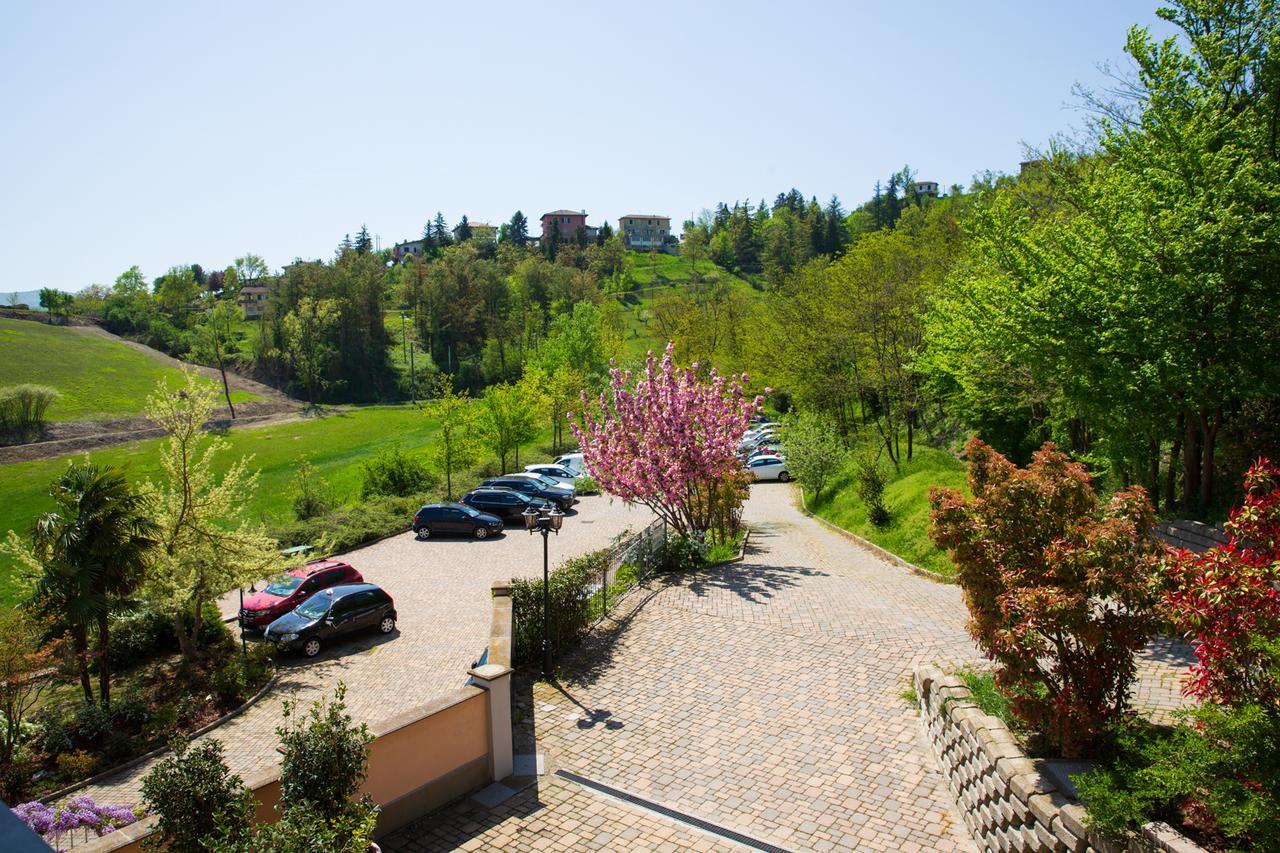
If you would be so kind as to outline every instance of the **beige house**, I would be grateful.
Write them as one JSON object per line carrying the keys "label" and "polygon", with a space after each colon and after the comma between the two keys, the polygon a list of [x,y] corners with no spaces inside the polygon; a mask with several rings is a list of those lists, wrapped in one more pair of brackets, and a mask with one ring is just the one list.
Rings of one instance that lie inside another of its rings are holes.
{"label": "beige house", "polygon": [[267,286],[259,285],[246,285],[240,289],[238,301],[244,312],[244,316],[248,319],[256,319],[265,313],[270,290]]}
{"label": "beige house", "polygon": [[619,230],[625,245],[631,248],[661,248],[670,234],[670,217],[655,215],[629,215],[619,218]]}

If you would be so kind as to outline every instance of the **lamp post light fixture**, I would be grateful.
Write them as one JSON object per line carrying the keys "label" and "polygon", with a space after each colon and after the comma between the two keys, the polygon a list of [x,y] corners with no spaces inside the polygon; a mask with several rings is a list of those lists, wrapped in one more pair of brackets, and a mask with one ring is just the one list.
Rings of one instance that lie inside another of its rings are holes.
{"label": "lamp post light fixture", "polygon": [[544,545],[543,625],[542,650],[543,654],[542,673],[544,677],[550,677],[552,670],[549,637],[549,574],[548,551],[548,534],[553,531],[558,535],[565,515],[557,509],[546,507],[535,508],[531,506],[526,508],[522,515],[526,528],[531,535],[536,532],[542,533]]}

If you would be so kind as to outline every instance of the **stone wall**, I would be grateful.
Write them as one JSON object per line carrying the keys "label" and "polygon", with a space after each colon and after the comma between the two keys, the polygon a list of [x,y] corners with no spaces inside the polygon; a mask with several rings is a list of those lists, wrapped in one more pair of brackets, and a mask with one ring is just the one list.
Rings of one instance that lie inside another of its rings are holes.
{"label": "stone wall", "polygon": [[1028,759],[1002,720],[983,713],[971,700],[970,692],[959,677],[946,675],[932,667],[916,671],[914,684],[928,740],[967,828],[982,849],[990,851],[1026,851],[1030,853],[1153,851],[1192,853],[1203,850],[1165,824],[1150,823],[1127,846],[1105,839],[1087,829],[1087,813],[1071,793],[1055,781],[1044,762]]}
{"label": "stone wall", "polygon": [[1158,523],[1152,532],[1157,538],[1176,548],[1186,549],[1197,553],[1227,545],[1227,536],[1219,526],[1212,526],[1193,520],[1176,519]]}

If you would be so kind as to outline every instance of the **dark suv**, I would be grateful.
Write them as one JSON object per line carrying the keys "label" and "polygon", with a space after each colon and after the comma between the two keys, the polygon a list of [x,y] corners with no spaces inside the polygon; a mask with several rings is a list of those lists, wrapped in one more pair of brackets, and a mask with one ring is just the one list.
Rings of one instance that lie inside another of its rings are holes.
{"label": "dark suv", "polygon": [[374,627],[382,634],[388,634],[395,630],[397,616],[392,597],[374,584],[361,583],[340,585],[322,590],[289,613],[272,622],[264,632],[264,640],[275,643],[283,650],[300,650],[308,657],[315,657],[325,644],[343,635]]}
{"label": "dark suv", "polygon": [[481,488],[472,491],[462,498],[462,503],[482,512],[492,514],[505,520],[519,522],[522,514],[529,507],[536,509],[552,506],[550,502],[521,492],[500,488]]}
{"label": "dark suv", "polygon": [[291,611],[319,590],[340,584],[358,583],[363,581],[362,575],[347,563],[335,560],[319,559],[289,571],[270,580],[264,589],[246,596],[238,615],[240,627],[247,630],[260,631],[281,616]]}
{"label": "dark suv", "polygon": [[441,534],[460,534],[473,536],[477,539],[484,539],[503,530],[503,522],[500,517],[463,504],[451,503],[437,503],[423,506],[415,516],[412,528],[420,541]]}
{"label": "dark suv", "polygon": [[573,490],[557,486],[548,486],[532,479],[520,477],[499,477],[486,480],[481,484],[487,488],[510,489],[532,497],[541,498],[555,504],[562,510],[567,510],[573,506],[576,501]]}

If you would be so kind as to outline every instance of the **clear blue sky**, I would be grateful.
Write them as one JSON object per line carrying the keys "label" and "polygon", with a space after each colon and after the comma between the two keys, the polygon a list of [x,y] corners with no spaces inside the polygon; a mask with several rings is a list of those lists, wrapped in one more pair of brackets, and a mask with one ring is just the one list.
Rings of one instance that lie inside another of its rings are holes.
{"label": "clear blue sky", "polygon": [[676,223],[721,200],[768,197],[793,186],[824,201],[836,192],[849,208],[870,195],[874,181],[910,163],[919,178],[965,183],[980,170],[1015,171],[1025,143],[1039,145],[1080,119],[1067,105],[1073,82],[1097,82],[1097,62],[1119,59],[1130,23],[1155,24],[1155,0],[1079,0],[1070,4],[1044,2],[604,3],[510,3],[58,3],[21,1],[7,3],[0,33],[3,127],[0,137],[0,291],[106,283],[135,262],[150,278],[181,262],[221,269],[238,254],[257,252],[275,268],[297,257],[328,257],[343,234],[366,224],[384,245],[420,234],[424,221],[441,209],[451,226],[463,215],[497,224],[520,208],[531,219],[556,208],[586,209],[592,224],[632,212],[669,214]]}

